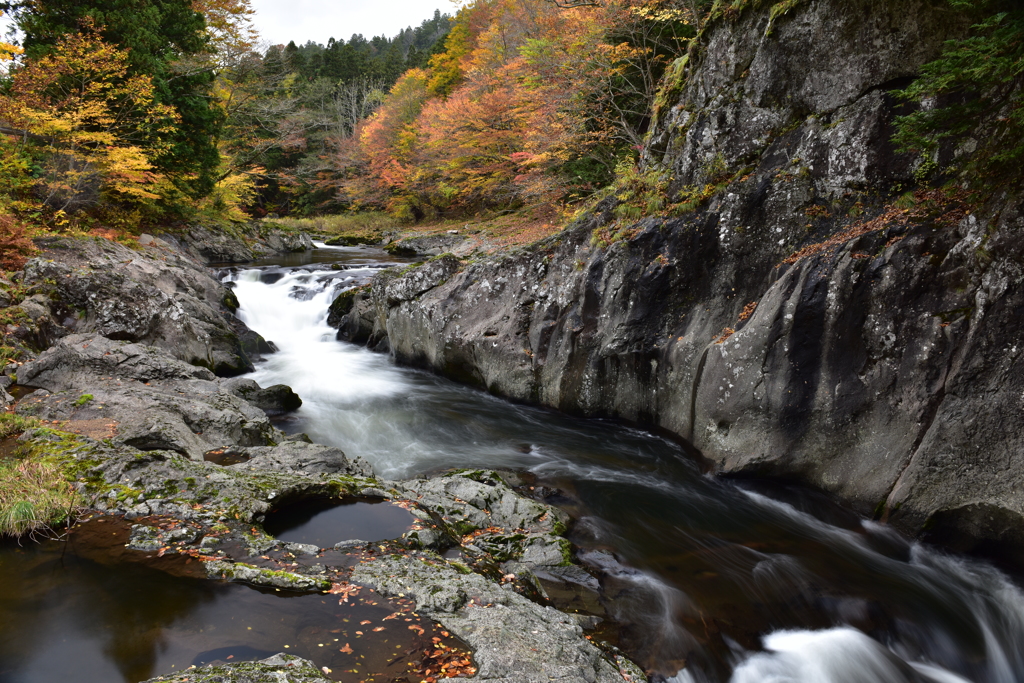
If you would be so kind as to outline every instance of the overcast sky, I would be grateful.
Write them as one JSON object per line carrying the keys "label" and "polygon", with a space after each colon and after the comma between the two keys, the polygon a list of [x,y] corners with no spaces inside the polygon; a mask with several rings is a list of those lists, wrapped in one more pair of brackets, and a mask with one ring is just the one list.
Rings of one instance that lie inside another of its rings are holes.
{"label": "overcast sky", "polygon": [[380,34],[391,38],[404,28],[418,25],[424,20],[432,17],[435,10],[439,9],[444,13],[453,13],[456,7],[451,0],[390,0],[386,2],[361,0],[251,0],[256,13],[254,23],[264,40],[272,44],[286,44],[290,39],[301,45],[310,40],[324,44],[331,38],[348,40],[354,33],[362,33],[367,39]]}
{"label": "overcast sky", "polygon": [[[253,22],[264,40],[271,44],[286,44],[290,39],[301,45],[310,40],[324,44],[331,38],[348,40],[356,32],[370,38],[379,34],[391,38],[404,28],[418,25],[424,20],[430,18],[436,9],[452,15],[458,6],[451,0],[391,0],[387,2],[360,0],[252,0],[252,5],[257,12]],[[7,16],[0,20],[0,35],[8,30]]]}

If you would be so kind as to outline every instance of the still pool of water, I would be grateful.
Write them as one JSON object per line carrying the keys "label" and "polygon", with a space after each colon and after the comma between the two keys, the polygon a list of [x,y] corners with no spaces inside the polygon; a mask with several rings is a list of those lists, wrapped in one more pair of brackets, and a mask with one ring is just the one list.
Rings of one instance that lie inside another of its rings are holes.
{"label": "still pool of water", "polygon": [[[0,681],[7,683],[130,683],[204,664],[260,659],[282,651],[310,659],[319,667],[327,667],[333,681],[404,681],[434,637],[453,647],[460,645],[431,622],[412,615],[412,602],[387,600],[366,589],[343,602],[337,595],[297,594],[202,578],[199,563],[179,556],[162,558],[124,548],[129,531],[125,523],[109,518],[98,518],[79,526],[65,542],[6,544],[0,548]],[[408,628],[413,623],[423,632]]]}
{"label": "still pool of water", "polygon": [[411,527],[415,519],[408,511],[396,505],[379,501],[341,501],[329,500],[308,501],[268,513],[263,526],[268,533],[283,541],[314,545],[320,548],[329,548],[340,542],[357,540],[370,541],[397,539]]}

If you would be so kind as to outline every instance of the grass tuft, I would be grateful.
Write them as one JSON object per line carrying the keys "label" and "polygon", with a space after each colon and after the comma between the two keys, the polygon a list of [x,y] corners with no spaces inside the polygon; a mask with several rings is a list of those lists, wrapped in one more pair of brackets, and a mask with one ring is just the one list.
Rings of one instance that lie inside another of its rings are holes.
{"label": "grass tuft", "polygon": [[31,461],[7,460],[0,462],[0,536],[31,537],[38,535],[50,535],[55,528],[70,522],[80,504],[79,496],[57,464]]}
{"label": "grass tuft", "polygon": [[37,427],[41,424],[37,418],[23,416],[13,413],[0,413],[0,439],[4,439],[18,435],[27,430]]}

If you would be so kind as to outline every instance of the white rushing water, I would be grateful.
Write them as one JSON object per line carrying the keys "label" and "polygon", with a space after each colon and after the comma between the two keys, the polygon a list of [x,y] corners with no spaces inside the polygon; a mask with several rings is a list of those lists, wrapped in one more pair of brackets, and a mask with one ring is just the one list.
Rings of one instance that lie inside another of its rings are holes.
{"label": "white rushing water", "polygon": [[[387,356],[335,341],[335,331],[326,324],[327,308],[341,289],[366,280],[376,269],[364,264],[348,269],[250,269],[231,275],[240,304],[239,317],[279,348],[250,376],[262,385],[288,384],[304,399],[291,427],[369,461],[382,477],[401,478],[454,467],[486,467],[527,470],[570,494],[569,503],[581,519],[575,532],[581,558],[603,576],[605,615],[634,625],[637,636],[623,636],[649,667],[675,683],[704,681],[832,683],[951,682],[1010,683],[1024,681],[1024,594],[1007,576],[985,563],[951,556],[907,541],[888,528],[838,513],[834,524],[802,509],[800,500],[785,502],[701,474],[679,446],[649,434],[600,421],[573,420],[541,409],[518,406],[417,371],[396,367]],[[748,631],[756,635],[744,648],[736,639]]]}

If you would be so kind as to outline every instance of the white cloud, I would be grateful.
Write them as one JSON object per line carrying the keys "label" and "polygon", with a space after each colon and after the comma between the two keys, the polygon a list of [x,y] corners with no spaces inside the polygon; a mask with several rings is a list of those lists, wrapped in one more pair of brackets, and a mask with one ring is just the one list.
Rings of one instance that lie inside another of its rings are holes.
{"label": "white cloud", "polygon": [[311,40],[325,45],[330,37],[347,40],[357,32],[368,38],[378,35],[392,37],[404,28],[418,25],[424,20],[432,17],[436,9],[452,14],[455,8],[450,0],[391,0],[387,2],[367,2],[363,0],[340,0],[333,2],[318,0],[253,0],[252,4],[256,12],[254,23],[264,40],[272,44],[283,44],[293,39],[299,45]]}

